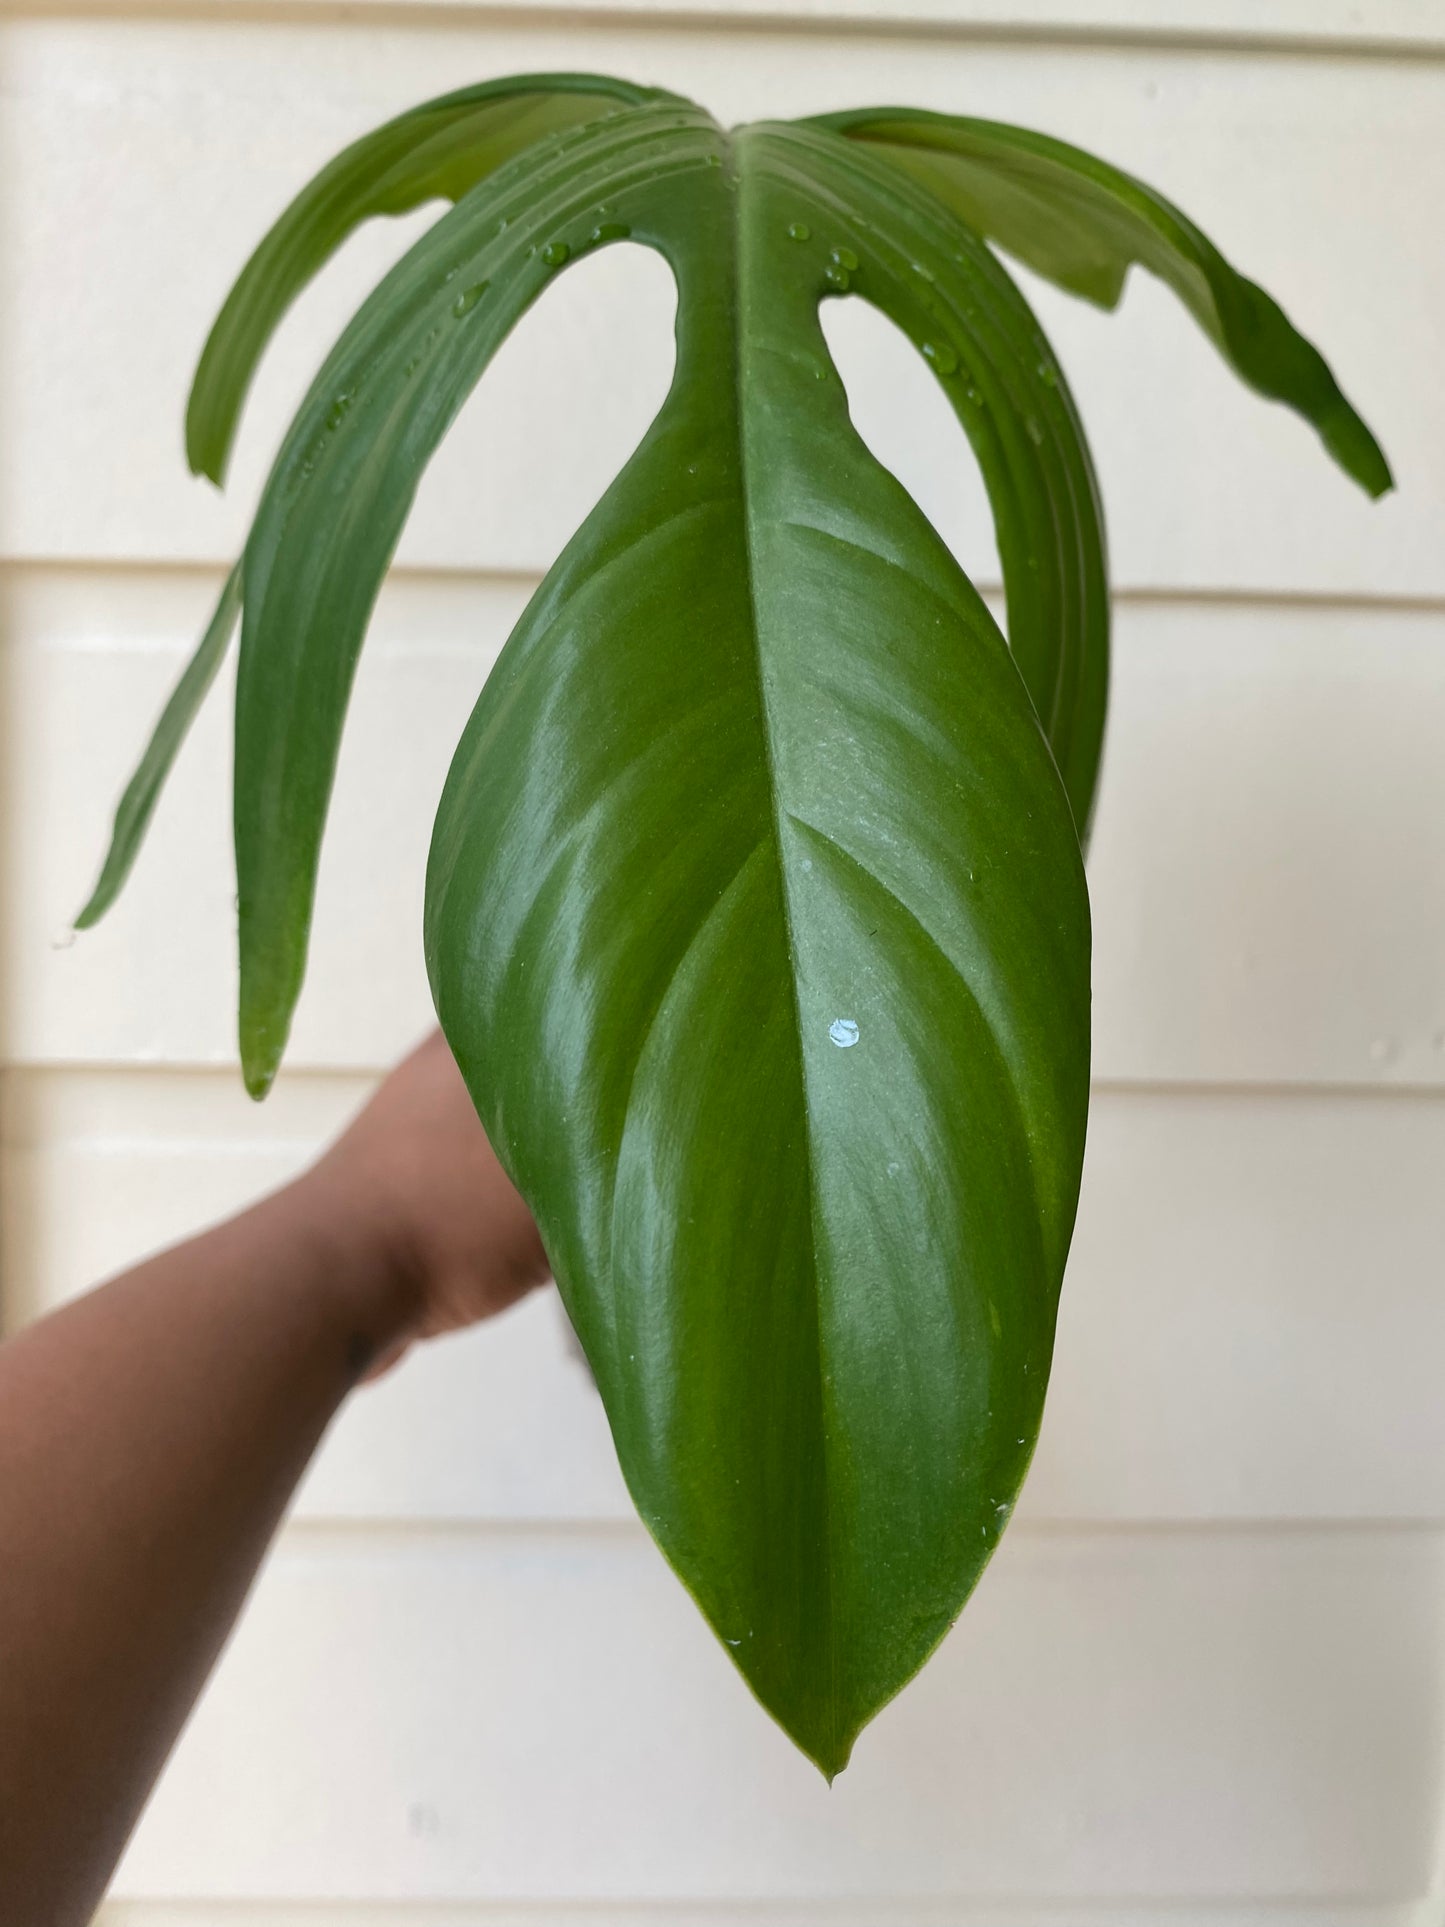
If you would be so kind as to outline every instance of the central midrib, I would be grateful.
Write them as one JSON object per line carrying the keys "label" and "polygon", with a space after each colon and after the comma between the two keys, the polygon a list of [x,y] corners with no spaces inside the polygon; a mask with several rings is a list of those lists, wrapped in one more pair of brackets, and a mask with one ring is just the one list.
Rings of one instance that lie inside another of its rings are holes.
{"label": "central midrib", "polygon": [[822,1353],[822,1267],[818,1245],[820,1209],[812,1138],[810,1094],[799,997],[796,941],[783,835],[784,808],[781,802],[770,705],[763,653],[763,626],[759,607],[752,489],[750,485],[749,413],[745,401],[747,377],[744,335],[745,294],[749,268],[745,236],[748,195],[747,156],[750,130],[744,127],[725,135],[736,180],[736,189],[723,188],[733,203],[733,400],[738,449],[742,541],[756,676],[761,740],[782,906],[789,993],[792,1002],[808,1177],[809,1248],[812,1256],[815,1357],[817,1362],[824,1521],[822,1581],[831,1726],[830,1752],[836,1753],[840,1736],[840,1710],[837,1683],[837,1640],[833,1602],[834,1528],[829,1463],[829,1398]]}

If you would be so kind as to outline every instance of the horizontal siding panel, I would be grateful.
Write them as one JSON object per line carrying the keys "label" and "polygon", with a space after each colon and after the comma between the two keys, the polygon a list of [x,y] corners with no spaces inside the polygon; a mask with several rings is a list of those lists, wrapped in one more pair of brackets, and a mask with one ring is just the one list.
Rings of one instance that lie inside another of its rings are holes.
{"label": "horizontal siding panel", "polygon": [[[1445,1100],[1272,1094],[1220,1095],[1101,1091],[1094,1100],[1080,1220],[1066,1283],[1047,1421],[1020,1513],[1025,1520],[1445,1519],[1445,1403],[1439,1397],[1439,1360],[1444,1356]],[[235,1080],[215,1075],[12,1073],[5,1082],[0,1182],[6,1205],[1,1261],[14,1321],[48,1307],[150,1251],[227,1213],[298,1169],[362,1096],[363,1082],[284,1077],[266,1107],[251,1106]],[[298,1502],[307,1518],[460,1521],[632,1518],[599,1402],[550,1293],[482,1330],[417,1351],[397,1373],[358,1394],[332,1432]]]}
{"label": "horizontal siding panel", "polygon": [[[1095,940],[1095,1076],[1105,1081],[1442,1086],[1445,1062],[1445,610],[1143,600],[1119,606],[1112,724],[1091,863]],[[7,1056],[21,1062],[234,1061],[234,890],[229,831],[229,694],[218,689],[181,761],[127,895],[100,930],[72,942],[65,933],[98,867],[110,809],[210,601],[212,582],[183,571],[11,570],[0,587],[7,643],[0,657],[8,739],[0,792],[7,913],[0,939],[0,1022]],[[461,723],[526,596],[527,579],[409,575],[388,586],[360,672],[321,869],[311,966],[289,1060],[298,1068],[378,1070],[431,1021],[419,933],[430,822]]]}
{"label": "horizontal siding panel", "polygon": [[[1153,43],[1218,37],[1235,44],[1297,40],[1301,45],[1427,52],[1445,49],[1445,32],[1431,0],[1372,0],[1368,10],[1356,0],[1170,0],[1167,9],[1157,0],[1014,0],[1006,8],[994,0],[351,0],[378,13],[465,13],[488,16],[513,12],[665,21],[676,18],[724,19],[744,30],[780,21],[834,32],[854,27],[881,32],[909,32],[924,28],[993,33],[1136,35]],[[250,12],[304,10],[335,16],[341,0],[251,0]],[[12,0],[15,12],[43,13],[68,10],[62,0]],[[88,0],[86,12],[134,12],[134,0]],[[198,13],[214,0],[191,0],[191,11]]]}
{"label": "horizontal siding panel", "polygon": [[1013,1534],[925,1676],[882,1713],[832,1792],[758,1710],[683,1592],[642,1535],[296,1534],[281,1546],[118,1876],[121,1897],[424,1900],[878,1900],[884,1896],[1046,1899],[1409,1898],[1427,1890],[1435,1829],[1442,1679],[1442,1545],[1436,1533]]}
{"label": "horizontal siding panel", "polygon": [[[366,1903],[326,1904],[113,1901],[100,1911],[94,1927],[663,1927],[821,1927],[883,1927],[879,1906],[831,1905],[823,1915],[815,1907],[749,1903],[741,1908],[668,1902],[657,1908],[634,1903],[621,1908],[584,1903],[576,1906],[407,1903],[401,1907]],[[1010,1905],[1001,1918],[998,1903],[928,1902],[888,1898],[885,1927],[1002,1927],[1058,1927],[1161,1927],[1160,1903],[1079,1903]],[[1167,1907],[1167,1927],[1437,1927],[1425,1904],[1321,1903],[1316,1901]]]}
{"label": "horizontal siding panel", "polygon": [[[210,319],[252,242],[307,175],[343,142],[398,108],[471,77],[550,67],[611,69],[698,92],[727,120],[891,99],[1022,120],[1098,146],[1171,193],[1317,337],[1385,440],[1403,483],[1399,497],[1374,509],[1328,465],[1303,426],[1239,388],[1160,287],[1142,278],[1118,317],[1103,317],[1044,289],[1037,297],[1095,434],[1119,581],[1128,585],[1423,595],[1444,594],[1445,386],[1427,377],[1439,358],[1434,319],[1445,309],[1445,254],[1417,243],[1445,196],[1445,64],[1170,48],[772,31],[765,44],[723,24],[498,14],[418,31],[360,14],[320,26],[295,12],[258,19],[11,19],[1,30],[5,355],[0,371],[0,552],[16,557],[219,560],[232,554],[284,419],[342,318],[400,245],[395,232],[366,236],[297,310],[258,385],[227,502],[187,478],[177,448],[184,389]],[[413,565],[537,570],[548,562],[651,417],[670,369],[671,290],[659,260],[625,249],[567,275],[508,347],[442,454],[401,552]],[[916,452],[921,492],[968,556],[988,553],[988,532],[937,395],[868,329],[850,366],[864,409],[894,423],[893,444]]]}

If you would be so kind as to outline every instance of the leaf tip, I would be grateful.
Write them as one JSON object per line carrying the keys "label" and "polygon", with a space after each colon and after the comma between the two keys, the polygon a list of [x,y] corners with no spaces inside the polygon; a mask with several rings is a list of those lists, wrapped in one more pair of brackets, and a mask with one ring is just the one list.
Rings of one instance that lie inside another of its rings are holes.
{"label": "leaf tip", "polygon": [[277,1066],[259,1065],[248,1061],[243,1054],[242,1068],[244,1084],[248,1095],[256,1102],[261,1102],[266,1098],[274,1082]]}
{"label": "leaf tip", "polygon": [[1395,481],[1387,459],[1378,441],[1360,416],[1345,402],[1335,419],[1321,424],[1323,438],[1329,452],[1344,471],[1375,501],[1394,490]]}
{"label": "leaf tip", "polygon": [[270,1024],[247,1021],[244,1004],[239,1037],[242,1074],[247,1094],[258,1103],[267,1096],[277,1076],[284,1050],[287,1025],[283,1024],[278,1038]]}
{"label": "leaf tip", "polygon": [[123,860],[117,846],[117,839],[113,838],[112,844],[89,896],[72,922],[72,929],[77,933],[91,929],[101,921],[111,907],[128,877],[131,862]]}
{"label": "leaf tip", "polygon": [[185,452],[188,468],[192,475],[209,481],[219,490],[224,490],[226,459],[226,450],[209,443],[193,426],[188,416],[185,439]]}

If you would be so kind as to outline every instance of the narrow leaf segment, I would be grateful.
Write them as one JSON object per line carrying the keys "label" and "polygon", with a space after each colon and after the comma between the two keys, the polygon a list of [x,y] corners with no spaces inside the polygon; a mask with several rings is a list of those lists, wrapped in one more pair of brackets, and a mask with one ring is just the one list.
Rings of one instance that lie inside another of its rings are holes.
{"label": "narrow leaf segment", "polygon": [[432,199],[455,201],[504,162],[537,143],[623,107],[672,97],[599,75],[544,74],[514,77],[467,88],[415,108],[352,144],[314,178],[269,231],[238,279],[213,326],[194,379],[186,420],[186,450],[192,471],[222,483],[241,409],[254,371],[275,328],[291,303],[356,228],[374,216],[404,214]]}
{"label": "narrow leaf segment", "polygon": [[79,931],[95,925],[110,907],[127,880],[174,760],[227,651],[240,611],[241,573],[239,564],[230,573],[208,627],[163,710],[145,752],[117,807],[109,850],[91,895],[74,922]]}
{"label": "narrow leaf segment", "polygon": [[823,116],[811,124],[872,147],[892,165],[922,181],[963,221],[1045,277],[1106,308],[1117,304],[1130,266],[1138,262],[1170,285],[1245,382],[1269,398],[1285,403],[1314,426],[1335,461],[1374,498],[1393,487],[1391,473],[1379,443],[1340,390],[1323,356],[1295,329],[1268,292],[1235,271],[1209,239],[1173,203],[1137,179],[1086,152],[1041,134],[1006,124],[902,108],[874,108]]}

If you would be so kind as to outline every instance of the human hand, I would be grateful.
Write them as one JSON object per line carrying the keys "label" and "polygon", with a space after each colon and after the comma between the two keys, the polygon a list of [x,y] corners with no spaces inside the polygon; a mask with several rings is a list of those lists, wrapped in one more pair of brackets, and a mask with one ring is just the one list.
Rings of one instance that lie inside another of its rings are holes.
{"label": "human hand", "polygon": [[459,1329],[501,1311],[549,1277],[549,1263],[528,1209],[502,1169],[485,1136],[458,1068],[440,1031],[434,1031],[385,1081],[342,1136],[294,1187],[344,1242],[355,1271],[374,1293],[378,1276],[386,1310],[371,1376],[391,1366],[412,1341]]}

